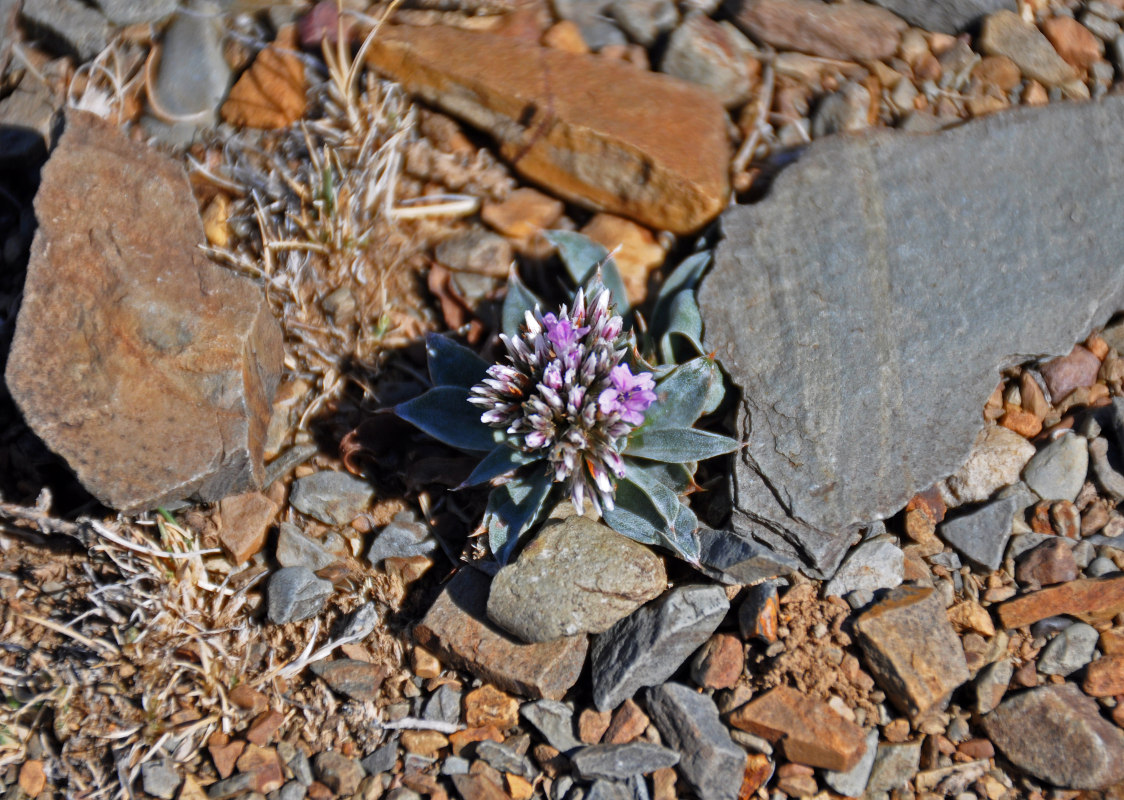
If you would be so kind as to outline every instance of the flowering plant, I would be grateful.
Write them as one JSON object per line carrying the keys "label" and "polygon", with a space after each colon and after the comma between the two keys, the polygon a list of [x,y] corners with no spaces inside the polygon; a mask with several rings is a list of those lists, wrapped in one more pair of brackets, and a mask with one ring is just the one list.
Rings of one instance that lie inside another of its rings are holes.
{"label": "flowering plant", "polygon": [[[440,441],[483,457],[463,485],[493,484],[483,523],[493,554],[504,563],[521,537],[549,511],[551,495],[566,494],[580,515],[588,502],[615,530],[642,543],[663,545],[690,562],[698,562],[698,519],[685,501],[698,461],[733,451],[736,440],[692,427],[701,416],[715,409],[723,397],[722,377],[712,359],[701,354],[701,321],[692,290],[706,264],[706,253],[687,258],[665,281],[646,332],[640,337],[624,319],[629,310],[620,275],[608,252],[579,234],[552,231],[549,235],[578,288],[571,306],[543,314],[541,302],[512,274],[503,310],[504,361],[489,365],[472,351],[439,334],[426,339],[432,389],[394,408],[398,415]],[[681,340],[697,355],[683,364],[674,363]]]}

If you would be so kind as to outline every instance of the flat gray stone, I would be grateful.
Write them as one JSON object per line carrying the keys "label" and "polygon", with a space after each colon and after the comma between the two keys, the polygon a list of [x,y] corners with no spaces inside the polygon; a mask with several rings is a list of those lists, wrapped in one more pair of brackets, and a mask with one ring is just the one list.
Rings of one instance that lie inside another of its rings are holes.
{"label": "flat gray stone", "polygon": [[983,720],[985,731],[998,750],[1017,767],[1044,781],[1064,788],[1094,790],[1106,789],[1124,779],[1124,732],[1102,717],[1096,702],[1071,683],[1036,688],[1019,694],[1005,701]]}
{"label": "flat gray stone", "polygon": [[413,512],[405,511],[396,514],[390,523],[383,528],[374,540],[367,554],[368,561],[375,567],[380,567],[385,559],[391,557],[408,558],[419,555],[427,555],[436,549],[437,543],[426,524],[417,518]]}
{"label": "flat gray stone", "polygon": [[717,22],[698,12],[690,14],[671,34],[660,66],[662,72],[704,87],[717,94],[725,106],[732,107],[744,102],[749,96],[752,83],[747,55],[752,49],[749,40],[729,22]]}
{"label": "flat gray stone", "polygon": [[1012,662],[1008,659],[1003,659],[981,668],[973,684],[976,706],[976,712],[980,715],[985,715],[996,708],[1008,689],[1014,670]]}
{"label": "flat gray stone", "polygon": [[304,566],[316,571],[339,561],[339,557],[329,551],[319,542],[307,536],[295,524],[284,522],[279,527],[278,541],[276,551],[276,559],[283,567]]}
{"label": "flat gray stone", "polygon": [[620,744],[594,744],[581,749],[570,757],[571,762],[580,777],[587,780],[595,779],[624,780],[632,776],[647,774],[659,769],[674,766],[679,762],[680,757],[678,753],[660,745],[649,742],[638,741]]}
{"label": "flat gray stone", "polygon": [[673,0],[613,0],[609,7],[609,12],[624,32],[634,41],[646,47],[651,47],[662,33],[675,29],[680,17]]}
{"label": "flat gray stone", "polygon": [[894,13],[916,27],[929,31],[956,34],[995,11],[1002,9],[1017,10],[1016,0],[871,0],[876,4]]}
{"label": "flat gray stone", "polygon": [[[734,528],[788,555],[800,557],[814,574],[832,574],[860,526],[896,513],[911,496],[953,473],[966,458],[983,423],[979,410],[998,382],[1001,369],[1024,360],[1026,354],[1063,355],[1096,324],[1104,322],[1124,301],[1124,230],[1116,222],[1124,211],[1124,163],[1114,139],[1102,133],[1124,127],[1124,99],[1114,97],[1088,103],[1011,110],[923,138],[882,131],[818,141],[778,175],[764,200],[726,212],[714,267],[702,283],[699,296],[707,342],[744,394],[738,426],[747,445],[736,462]],[[1058,274],[1066,274],[1066,292],[1056,291]]]}
{"label": "flat gray stone", "polygon": [[641,688],[661,683],[669,678],[709,637],[721,622],[730,607],[723,588],[712,585],[687,585],[670,590],[659,600],[640,609],[595,638],[591,648],[591,657],[594,703],[600,711],[613,709]]}
{"label": "flat gray stone", "polygon": [[375,775],[393,770],[397,761],[398,751],[397,737],[392,741],[381,746],[361,760],[361,765],[369,775]]}
{"label": "flat gray stone", "polygon": [[856,765],[846,772],[824,770],[823,775],[825,783],[838,794],[850,797],[861,797],[869,780],[877,753],[879,737],[878,729],[873,729],[867,733],[865,743],[866,749],[863,756]]}
{"label": "flat gray stone", "polygon": [[559,701],[545,699],[523,704],[520,708],[520,713],[546,740],[548,744],[565,755],[585,745],[574,734],[573,709]]}
{"label": "flat gray stone", "polygon": [[824,588],[824,595],[843,597],[855,591],[871,593],[879,589],[896,587],[902,583],[904,570],[904,555],[900,547],[888,537],[863,542],[854,549]]}
{"label": "flat gray stone", "polygon": [[462,693],[448,685],[444,684],[436,689],[427,701],[423,710],[422,717],[427,720],[444,722],[455,725],[461,722]]}
{"label": "flat gray stone", "polygon": [[941,538],[952,546],[971,563],[985,570],[995,571],[1001,563],[1004,551],[1012,532],[1012,524],[1015,514],[1026,507],[1019,497],[1009,497],[990,502],[970,512],[945,520],[938,528]]}
{"label": "flat gray stone", "polygon": [[[581,800],[636,800],[628,784],[623,782],[604,779],[595,780]],[[578,796],[571,794],[567,796],[567,800],[579,800]]]}
{"label": "flat gray stone", "polygon": [[139,23],[156,23],[166,18],[176,11],[180,0],[95,0],[96,4],[110,21],[116,25],[124,26]]}
{"label": "flat gray stone", "polygon": [[901,788],[917,773],[920,762],[921,750],[921,739],[916,741],[901,743],[883,743],[879,745],[867,784],[865,797],[876,797],[879,793]]}
{"label": "flat gray stone", "polygon": [[170,800],[174,798],[182,780],[170,762],[165,760],[151,760],[143,764],[141,768],[142,785],[145,792],[163,800]]}
{"label": "flat gray stone", "polygon": [[799,569],[799,562],[780,554],[756,541],[735,531],[725,530],[716,530],[703,525],[697,533],[700,545],[700,561],[698,568],[709,577],[722,583],[732,585],[752,584],[764,579],[792,574]]}
{"label": "flat gray stone", "polygon": [[1067,676],[1082,668],[1092,661],[1099,639],[1099,632],[1089,624],[1077,622],[1068,626],[1054,637],[1041,652],[1037,664],[1038,671],[1044,674]]}
{"label": "flat gray stone", "polygon": [[1035,454],[1026,465],[1022,473],[1025,484],[1044,500],[1074,500],[1086,480],[1089,458],[1087,440],[1081,436],[1066,434],[1051,442]]}
{"label": "flat gray stone", "polygon": [[289,502],[301,512],[329,525],[344,525],[350,522],[368,506],[373,495],[373,489],[367,481],[345,472],[333,471],[322,471],[297,479],[293,483]]}
{"label": "flat gray stone", "polygon": [[1077,78],[1076,72],[1058,53],[1044,34],[1033,23],[1023,20],[1021,15],[1012,10],[1002,9],[988,16],[982,23],[977,45],[985,54],[1006,56],[1016,64],[1024,77],[1036,80],[1049,87],[1064,84]]}
{"label": "flat gray stone", "polygon": [[270,577],[267,593],[267,610],[270,623],[281,624],[309,619],[320,613],[329,597],[334,593],[334,585],[329,581],[318,578],[312,570],[307,567],[298,566],[281,568]]}
{"label": "flat gray stone", "polygon": [[25,24],[29,27],[33,36],[42,36],[76,54],[80,63],[91,60],[107,47],[109,35],[109,23],[101,13],[78,0],[25,0],[22,5],[21,13]]}
{"label": "flat gray stone", "polygon": [[501,772],[507,772],[523,776],[529,780],[534,778],[536,771],[530,759],[520,754],[506,745],[488,740],[476,743],[476,755]]}
{"label": "flat gray stone", "polygon": [[648,548],[587,517],[574,515],[560,520],[548,522],[514,562],[501,569],[494,578],[488,599],[487,612],[491,621],[524,641],[545,642],[582,633],[602,633],[665,590],[667,583],[666,572],[661,558]]}
{"label": "flat gray stone", "polygon": [[678,770],[688,784],[700,798],[711,800],[733,800],[737,798],[744,774],[746,759],[746,752],[732,740],[728,729],[720,721],[717,707],[710,697],[682,684],[666,683],[648,690],[647,695],[648,711],[665,744],[680,754]]}

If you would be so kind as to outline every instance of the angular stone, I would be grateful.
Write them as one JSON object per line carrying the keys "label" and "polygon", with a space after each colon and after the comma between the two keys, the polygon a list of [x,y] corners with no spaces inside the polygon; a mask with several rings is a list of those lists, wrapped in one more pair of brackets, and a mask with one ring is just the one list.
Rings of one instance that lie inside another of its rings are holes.
{"label": "angular stone", "polygon": [[873,729],[866,734],[865,743],[866,751],[856,764],[851,769],[844,771],[825,771],[823,775],[824,781],[832,789],[839,794],[849,797],[861,797],[867,785],[878,749],[879,738],[878,729]]}
{"label": "angular stone", "polygon": [[635,701],[630,698],[620,705],[613,714],[610,722],[600,738],[604,743],[613,744],[627,743],[636,739],[644,732],[650,723],[650,719]]}
{"label": "angular stone", "polygon": [[625,216],[653,228],[688,234],[714,218],[727,205],[729,148],[724,110],[716,97],[668,76],[639,70],[623,62],[564,52],[499,35],[440,27],[383,26],[368,54],[368,64],[403,85],[406,90],[488,132],[499,141],[501,155],[523,176],[582,206]]}
{"label": "angular stone", "polygon": [[374,540],[366,555],[368,560],[374,567],[381,567],[386,558],[408,558],[420,555],[427,555],[435,551],[437,543],[425,522],[419,520],[412,511],[403,511],[396,514],[390,523],[383,528]]}
{"label": "angular stone", "polygon": [[1076,72],[1057,52],[1043,33],[1034,24],[1024,21],[1016,12],[1009,10],[1000,10],[987,17],[982,26],[979,39],[979,47],[987,54],[1008,57],[1018,65],[1023,75],[1049,86],[1061,85],[1076,78]]}
{"label": "angular stone", "polygon": [[1104,656],[1091,662],[1088,666],[1085,677],[1082,683],[1082,689],[1088,695],[1094,697],[1106,697],[1120,695],[1124,695],[1124,655],[1117,654]]}
{"label": "angular stone", "polygon": [[534,777],[535,771],[534,767],[529,759],[503,744],[490,741],[482,741],[477,744],[476,755],[501,772],[519,775],[529,779]]}
{"label": "angular stone", "polygon": [[858,640],[870,671],[895,705],[911,716],[916,717],[945,701],[952,691],[970,678],[961,642],[948,621],[940,593],[929,587],[900,586],[856,619],[854,625]]}
{"label": "angular stone", "polygon": [[284,782],[284,776],[281,760],[276,750],[272,748],[266,748],[250,744],[238,759],[236,768],[242,773],[250,773],[253,777],[252,789],[264,795],[280,788]]}
{"label": "angular stone", "polygon": [[878,538],[863,543],[853,550],[833,577],[824,588],[824,595],[844,597],[852,592],[858,591],[872,593],[879,589],[896,587],[902,583],[904,570],[904,553],[890,538]]}
{"label": "angular stone", "polygon": [[508,730],[518,725],[519,703],[514,697],[489,684],[484,685],[469,692],[465,698],[465,717],[468,727],[472,728],[493,726],[500,730]]}
{"label": "angular stone", "polygon": [[486,616],[488,578],[471,568],[462,568],[448,584],[414,632],[418,643],[442,657],[443,662],[462,666],[482,679],[508,691],[535,698],[559,699],[578,679],[586,657],[589,642],[585,636],[576,636],[538,644],[525,644],[516,641],[489,623]]}
{"label": "angular stone", "polygon": [[1075,623],[1068,626],[1054,637],[1041,652],[1037,664],[1038,671],[1047,675],[1069,675],[1084,667],[1092,660],[1098,642],[1099,634],[1092,626],[1082,623]]}
{"label": "angular stone", "polygon": [[861,727],[841,716],[826,703],[783,685],[773,689],[733,712],[728,719],[730,725],[766,739],[774,745],[781,744],[787,759],[804,765],[838,771],[847,771],[856,767],[866,751],[865,734]]}
{"label": "angular stone", "polygon": [[564,519],[548,522],[514,562],[501,569],[493,580],[487,606],[488,618],[525,642],[544,642],[581,633],[602,633],[645,603],[656,597],[666,588],[667,578],[662,559],[648,548],[587,517],[574,515]]}
{"label": "angular stone", "polygon": [[991,425],[985,428],[978,435],[968,459],[946,482],[950,493],[961,503],[981,502],[990,498],[995,491],[1018,481],[1023,468],[1036,452],[1036,448],[1022,436],[1004,427]]}
{"label": "angular stone", "polygon": [[1062,500],[1073,501],[1083,485],[1087,476],[1089,456],[1087,440],[1081,436],[1066,434],[1049,443],[1028,462],[1024,470],[1024,481],[1033,491],[1045,500]]}
{"label": "angular stone", "polygon": [[[164,800],[170,800],[174,798],[182,780],[180,776],[169,761],[161,760],[151,760],[142,764],[141,772],[142,783],[145,793]],[[29,796],[34,796],[43,790],[40,786],[39,792],[28,791]]]}
{"label": "angular stone", "polygon": [[1015,575],[1020,584],[1034,588],[1071,581],[1077,578],[1077,566],[1073,551],[1073,541],[1055,536],[1037,545],[1019,558]]}
{"label": "angular stone", "polygon": [[1073,616],[1088,623],[1109,619],[1124,611],[1124,576],[1094,579],[1080,579],[1020,596],[999,605],[998,614],[1004,628],[1011,629],[1026,626],[1045,618],[1064,614]]}
{"label": "angular stone", "polygon": [[[1124,231],[1114,223],[1124,211],[1118,190],[1124,179],[1124,163],[1096,132],[1124,127],[1124,99],[1106,98],[1097,102],[1014,109],[923,138],[881,131],[815,142],[777,176],[764,200],[726,212],[714,266],[699,288],[708,349],[713,350],[743,394],[739,427],[748,443],[735,464],[733,528],[825,573],[833,571],[859,527],[897,512],[911,496],[953,473],[967,457],[983,423],[979,411],[999,381],[999,370],[1029,353],[1060,354],[1124,304]],[[1058,203],[1071,210],[1080,227],[1064,221]],[[1055,291],[1057,274],[1067,275],[1067,291]]]}
{"label": "angular stone", "polygon": [[450,777],[457,791],[464,800],[512,800],[505,792],[491,780],[483,775],[469,775],[457,774]]}
{"label": "angular stone", "polygon": [[361,702],[372,702],[378,699],[381,686],[389,673],[386,667],[372,663],[351,659],[339,659],[331,661],[320,661],[312,663],[311,670],[335,691]]}
{"label": "angular stone", "polygon": [[32,429],[73,468],[85,487],[102,502],[124,512],[144,510],[191,497],[209,501],[259,486],[263,476],[262,453],[283,357],[280,329],[255,284],[205,259],[198,248],[205,240],[196,204],[181,164],[128,139],[117,127],[90,113],[71,111],[59,143],[44,169],[34,208],[39,221],[6,375],[7,385]]}
{"label": "angular stone", "polygon": [[611,709],[632,696],[640,688],[661,683],[669,678],[714,631],[721,622],[730,606],[723,589],[713,585],[685,585],[671,590],[658,601],[640,609],[594,639],[591,656],[594,705],[601,710]]}
{"label": "angular stone", "polygon": [[746,754],[730,737],[728,730],[721,722],[713,700],[689,687],[675,683],[666,683],[648,690],[647,701],[649,712],[666,745],[680,754],[678,770],[697,796],[711,800],[733,800],[737,798],[746,767]]}
{"label": "angular stone", "polygon": [[276,552],[277,561],[284,567],[297,566],[305,566],[315,571],[335,563],[341,559],[326,549],[320,542],[307,536],[294,524],[285,522],[280,524]]}
{"label": "angular stone", "polygon": [[242,564],[262,549],[270,526],[279,509],[278,504],[261,492],[249,492],[224,498],[219,505],[221,524],[219,528],[219,539],[224,549],[236,565]]}
{"label": "angular stone", "polygon": [[921,755],[921,740],[897,744],[891,743],[883,743],[879,745],[867,784],[866,791],[868,797],[877,797],[879,792],[887,792],[903,787],[917,773]]}
{"label": "angular stone", "polygon": [[634,742],[618,744],[599,744],[586,746],[572,756],[571,761],[578,775],[582,778],[588,780],[600,778],[611,780],[624,780],[635,775],[647,774],[659,769],[673,766],[679,762],[680,757],[678,753],[665,747],[648,742]]}
{"label": "angular stone", "polygon": [[539,731],[550,745],[563,754],[568,754],[584,745],[574,734],[573,709],[557,700],[540,700],[530,703],[525,703],[520,708],[520,712],[525,719]]}
{"label": "angular stone", "polygon": [[735,0],[730,8],[735,23],[757,40],[783,50],[793,50],[827,58],[858,61],[888,59],[897,50],[901,34],[907,26],[904,21],[883,9],[863,4],[830,5],[814,0]]}
{"label": "angular stone", "polygon": [[1019,768],[1044,781],[1065,788],[1095,790],[1103,789],[1124,780],[1124,733],[1101,716],[1097,704],[1072,684],[1059,684],[1033,689],[1006,700],[993,712],[984,718],[983,725],[990,739],[1002,754]]}
{"label": "angular stone", "polygon": [[941,0],[937,3],[930,0],[872,0],[875,4],[892,12],[914,26],[929,31],[956,34],[988,15],[1000,9],[1018,10],[1016,0]]}
{"label": "angular stone", "polygon": [[319,614],[327,600],[335,592],[332,582],[318,578],[314,572],[306,567],[287,567],[279,570],[270,577],[267,593],[268,618],[274,624],[283,624],[305,620]]}
{"label": "angular stone", "polygon": [[703,525],[698,532],[700,547],[700,571],[719,582],[734,585],[755,583],[764,579],[792,574],[800,567],[798,562],[779,554],[755,541],[734,531],[713,529]]}
{"label": "angular stone", "polygon": [[715,93],[726,107],[735,107],[748,99],[752,84],[749,55],[752,47],[742,33],[728,23],[719,23],[700,13],[694,13],[686,18],[671,34],[660,67],[661,71],[672,76],[704,87]]}
{"label": "angular stone", "polygon": [[968,513],[946,519],[939,527],[940,536],[973,564],[989,572],[997,569],[1002,561],[1003,554],[1011,535],[1014,516],[1026,506],[1025,500],[1017,495],[990,502]]}
{"label": "angular stone", "polygon": [[293,482],[289,502],[298,510],[326,524],[333,525],[346,525],[369,505],[373,494],[372,486],[365,480],[345,472],[325,470],[300,478]]}
{"label": "angular stone", "polygon": [[347,796],[353,794],[356,790],[365,773],[363,768],[358,761],[331,750],[327,750],[318,754],[313,761],[317,779],[337,795]]}
{"label": "angular stone", "polygon": [[744,645],[738,637],[732,634],[721,633],[713,635],[697,652],[691,663],[691,676],[695,683],[703,688],[714,689],[724,689],[733,687],[741,676],[745,666]]}
{"label": "angular stone", "polygon": [[480,213],[481,219],[501,233],[515,240],[526,240],[543,230],[549,229],[560,219],[564,212],[564,204],[560,201],[527,186],[513,190],[502,202],[496,203],[485,202]]}
{"label": "angular stone", "polygon": [[67,51],[76,54],[80,62],[92,61],[107,46],[110,30],[106,18],[88,5],[77,0],[32,0],[22,3],[21,13],[24,22],[32,35],[43,37]]}

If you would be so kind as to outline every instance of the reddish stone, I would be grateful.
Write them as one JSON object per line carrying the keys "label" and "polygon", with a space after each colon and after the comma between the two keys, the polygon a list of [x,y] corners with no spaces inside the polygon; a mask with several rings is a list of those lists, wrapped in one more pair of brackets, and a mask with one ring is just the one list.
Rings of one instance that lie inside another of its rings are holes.
{"label": "reddish stone", "polygon": [[438,752],[450,744],[449,739],[439,732],[431,730],[407,730],[402,733],[401,738],[402,746],[407,752],[429,758],[435,758]]}
{"label": "reddish stone", "polygon": [[485,202],[480,213],[483,221],[504,235],[517,240],[529,239],[541,231],[550,229],[564,214],[564,206],[562,202],[532,188],[515,189],[504,201],[497,203]]}
{"label": "reddish stone", "polygon": [[1076,539],[1080,537],[1081,525],[1081,517],[1075,504],[1067,500],[1061,500],[1053,503],[1050,507],[1050,518],[1057,535],[1069,539]]}
{"label": "reddish stone", "polygon": [[248,684],[240,684],[228,692],[228,698],[232,703],[240,708],[258,712],[265,708],[268,702],[266,696],[261,692],[253,688]]}
{"label": "reddish stone", "polygon": [[1115,655],[1124,654],[1124,629],[1119,627],[1115,627],[1101,632],[1099,639],[1099,649],[1106,655]]}
{"label": "reddish stone", "polygon": [[509,796],[493,781],[482,775],[461,775],[452,775],[452,780],[457,791],[464,800],[512,800]]}
{"label": "reddish stone", "polygon": [[504,738],[501,732],[493,725],[480,728],[470,728],[450,734],[448,738],[453,755],[460,755],[463,749],[470,744],[481,741],[492,741],[503,744]]}
{"label": "reddish stone", "polygon": [[29,797],[35,797],[45,790],[46,784],[46,777],[42,761],[35,759],[27,759],[20,767],[17,780],[20,789]]}
{"label": "reddish stone", "polygon": [[1086,675],[1082,684],[1082,688],[1085,693],[1094,697],[1108,697],[1124,694],[1124,655],[1107,655],[1090,663],[1086,669]]}
{"label": "reddish stone", "polygon": [[1076,580],[1017,597],[998,606],[999,619],[1005,628],[1012,629],[1025,626],[1050,616],[1069,615],[1090,623],[1109,619],[1124,611],[1124,576]]}
{"label": "reddish stone", "polygon": [[733,712],[728,719],[730,725],[762,737],[775,744],[780,743],[787,758],[798,763],[838,771],[845,771],[854,767],[865,753],[865,734],[862,728],[838,714],[829,705],[786,686],[779,686]]}
{"label": "reddish stone", "polygon": [[817,56],[848,61],[882,60],[891,57],[898,48],[900,38],[907,25],[903,20],[886,10],[868,4],[828,4],[813,0],[742,0],[731,7],[735,23],[755,39],[781,50],[794,50]]}
{"label": "reddish stone", "polygon": [[1096,381],[1101,363],[1092,352],[1080,345],[1075,345],[1070,354],[1051,360],[1041,368],[1041,372],[1055,406],[1076,388],[1092,386]]}
{"label": "reddish stone", "polygon": [[281,760],[276,750],[272,748],[264,748],[250,744],[236,762],[239,772],[253,774],[253,790],[265,794],[280,788],[284,782],[284,775]]}
{"label": "reddish stone", "polygon": [[998,423],[1002,426],[1029,439],[1038,435],[1043,427],[1043,420],[1032,413],[1012,404],[1004,404],[1004,412]]}
{"label": "reddish stone", "polygon": [[1087,70],[1101,58],[1103,49],[1101,43],[1091,31],[1072,17],[1057,16],[1049,18],[1042,24],[1041,29],[1060,56],[1070,65],[1082,70]]}
{"label": "reddish stone", "polygon": [[622,744],[636,740],[645,731],[649,724],[649,718],[632,699],[627,699],[613,714],[611,723],[600,740],[605,744]]}
{"label": "reddish stone", "polygon": [[988,759],[994,757],[995,752],[994,747],[988,739],[980,738],[974,738],[961,743],[957,748],[958,751],[973,760]]}
{"label": "reddish stone", "polygon": [[501,731],[517,727],[519,720],[519,703],[515,698],[497,689],[493,686],[487,684],[468,693],[464,699],[466,725],[470,727],[481,727],[494,726]]}
{"label": "reddish stone", "polygon": [[677,796],[675,787],[677,779],[677,774],[674,768],[670,767],[657,770],[651,774],[652,788],[652,800],[676,800]]}
{"label": "reddish stone", "polygon": [[220,777],[224,779],[233,774],[237,761],[248,744],[244,741],[237,740],[222,744],[213,744],[208,747],[214,765]]}
{"label": "reddish stone", "polygon": [[568,759],[557,749],[547,744],[536,744],[532,751],[536,760],[547,777],[553,778],[560,774],[568,768]]}
{"label": "reddish stone", "polygon": [[264,475],[263,450],[283,357],[281,330],[254,283],[206,259],[199,248],[206,240],[198,208],[181,163],[132,140],[115,125],[90,113],[70,110],[58,145],[44,168],[34,207],[38,224],[6,375],[8,388],[32,429],[73,468],[82,484],[103,503],[124,512],[145,510],[190,497],[211,501],[259,486]]}
{"label": "reddish stone", "polygon": [[696,655],[692,662],[691,671],[692,677],[699,686],[709,689],[724,689],[734,687],[745,668],[744,645],[737,636],[722,633],[713,635]]}
{"label": "reddish stone", "polygon": [[1077,566],[1072,551],[1072,542],[1062,537],[1055,536],[1020,556],[1016,570],[1016,578],[1019,583],[1032,588],[1072,581],[1077,577]]}
{"label": "reddish stone", "polygon": [[484,129],[499,140],[501,154],[521,174],[563,198],[590,208],[626,216],[650,227],[681,233],[693,232],[715,217],[727,205],[729,149],[725,112],[716,96],[685,82],[607,59],[570,53],[492,34],[442,27],[383,26],[368,53],[368,64],[425,100]]}
{"label": "reddish stone", "polygon": [[584,709],[579,716],[578,727],[580,740],[587,744],[595,744],[601,741],[611,723],[613,715],[610,711],[601,712],[594,709]]}
{"label": "reddish stone", "polygon": [[748,800],[754,796],[760,788],[764,786],[772,776],[774,771],[774,764],[767,756],[757,753],[747,755],[747,763],[742,785],[739,792],[738,800]]}
{"label": "reddish stone", "polygon": [[251,725],[246,735],[247,741],[262,747],[269,742],[284,721],[284,715],[276,710],[270,710],[257,717]]}
{"label": "reddish stone", "polygon": [[315,662],[311,667],[312,671],[329,685],[332,690],[361,702],[373,702],[379,698],[382,685],[388,675],[389,669],[383,665],[349,658]]}
{"label": "reddish stone", "polygon": [[487,621],[486,611],[489,583],[485,576],[470,568],[462,568],[448,584],[414,632],[418,643],[435,653],[446,663],[460,665],[499,688],[517,694],[534,698],[560,699],[577,680],[584,664],[589,643],[584,635],[567,637],[550,642],[527,644],[517,641]]}

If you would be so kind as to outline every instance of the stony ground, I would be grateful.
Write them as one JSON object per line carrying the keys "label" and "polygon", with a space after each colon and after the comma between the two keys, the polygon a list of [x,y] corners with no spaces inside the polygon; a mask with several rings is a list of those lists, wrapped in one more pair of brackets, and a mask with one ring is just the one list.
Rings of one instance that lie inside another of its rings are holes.
{"label": "stony ground", "polygon": [[[640,303],[682,256],[720,236],[715,219],[729,203],[760,200],[778,169],[814,139],[878,127],[930,133],[1012,107],[1088,101],[1115,91],[1124,61],[1122,2],[822,2],[818,0],[455,2],[273,4],[244,0],[179,8],[176,0],[0,1],[0,318],[8,388],[0,405],[0,782],[6,798],[527,798],[1116,797],[1124,785],[1124,518],[1116,507],[1124,497],[1124,325],[1106,319],[1067,355],[1010,368],[980,411],[987,423],[963,467],[865,531],[828,582],[792,570],[761,581],[759,552],[734,535],[714,541],[706,575],[561,510],[517,563],[493,579],[475,531],[484,496],[452,491],[473,465],[379,411],[426,386],[422,333],[448,330],[490,355],[509,264],[542,293],[560,300],[557,264],[541,230],[577,229],[616,252],[632,302]],[[725,523],[727,464],[705,464],[694,506],[717,529]],[[211,324],[204,349],[165,358],[182,331]],[[245,401],[239,425],[216,413],[216,384]],[[199,271],[190,286],[155,285],[173,262]],[[126,408],[164,410],[166,425],[141,432]],[[97,408],[80,436],[60,421],[73,406]],[[236,459],[213,464],[213,449],[263,454],[265,468]],[[105,254],[132,248],[151,257],[123,268]],[[65,338],[90,317],[107,333]],[[735,409],[727,406],[710,423],[733,432]],[[134,343],[162,356],[128,363]],[[207,502],[175,503],[188,486]]]}

